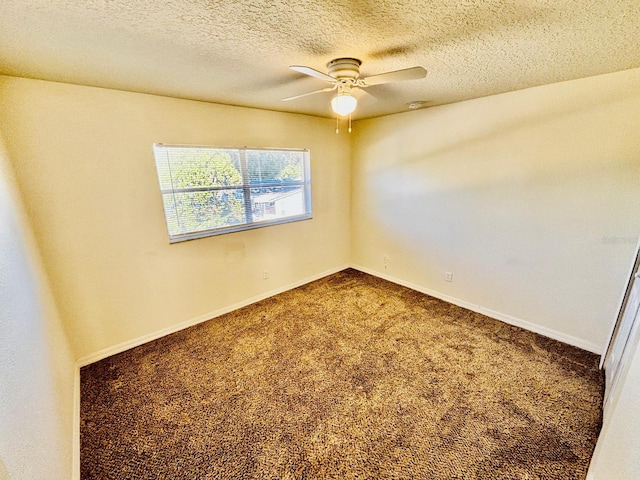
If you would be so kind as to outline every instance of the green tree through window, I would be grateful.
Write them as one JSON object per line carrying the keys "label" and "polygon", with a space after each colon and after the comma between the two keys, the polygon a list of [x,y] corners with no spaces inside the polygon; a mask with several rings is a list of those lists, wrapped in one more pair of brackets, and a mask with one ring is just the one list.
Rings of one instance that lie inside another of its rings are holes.
{"label": "green tree through window", "polygon": [[[238,187],[220,190],[193,190],[177,193],[176,205],[178,222],[182,222],[182,230],[199,231],[214,228],[220,226],[233,225],[245,222],[243,192]],[[242,185],[242,177],[238,167],[232,161],[229,154],[219,150],[209,151],[201,149],[193,152],[185,151],[181,152],[182,161],[176,163],[173,183],[180,189],[191,189],[199,187],[237,187]]]}
{"label": "green tree through window", "polygon": [[308,152],[299,150],[224,149],[209,147],[168,146],[157,144],[154,149],[170,239],[176,241],[277,223],[310,218],[310,184],[308,172]]}

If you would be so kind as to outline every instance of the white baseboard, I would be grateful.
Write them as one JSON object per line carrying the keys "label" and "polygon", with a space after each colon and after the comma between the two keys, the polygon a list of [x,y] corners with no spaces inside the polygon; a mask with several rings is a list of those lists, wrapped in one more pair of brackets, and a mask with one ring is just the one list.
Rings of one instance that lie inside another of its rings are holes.
{"label": "white baseboard", "polygon": [[401,285],[461,307],[487,316],[511,325],[519,327],[579,348],[600,355],[603,353],[603,347],[588,341],[539,325],[532,323],[522,319],[462,300],[416,284],[355,264],[351,264],[351,267],[363,272],[392,282]]}
{"label": "white baseboard", "polygon": [[127,350],[164,336],[181,330],[259,301],[319,279],[350,267],[363,272],[418,291],[461,307],[551,338],[597,354],[602,354],[602,347],[578,338],[499,312],[452,297],[447,295],[356,264],[341,266],[250,298],[238,303],[210,312],[167,328],[119,344],[80,358],[76,363],[74,375],[74,409],[73,432],[73,480],[80,480],[80,368],[110,356]]}
{"label": "white baseboard", "polygon": [[184,329],[222,315],[251,304],[332,274],[350,267],[426,294],[467,309],[562,342],[601,355],[604,348],[591,342],[500,312],[456,298],[434,290],[355,264],[341,266],[244,300],[235,304],[212,311],[164,329],[136,338],[121,343],[93,353],[78,359],[78,366],[82,367],[164,336]]}
{"label": "white baseboard", "polygon": [[328,270],[318,274],[247,299],[242,301],[199,316],[137,338],[132,339],[113,346],[98,351],[82,357],[76,361],[80,367],[82,367],[156,339],[176,332],[222,315],[273,296],[303,285],[348,268],[351,265],[342,265],[342,266]]}

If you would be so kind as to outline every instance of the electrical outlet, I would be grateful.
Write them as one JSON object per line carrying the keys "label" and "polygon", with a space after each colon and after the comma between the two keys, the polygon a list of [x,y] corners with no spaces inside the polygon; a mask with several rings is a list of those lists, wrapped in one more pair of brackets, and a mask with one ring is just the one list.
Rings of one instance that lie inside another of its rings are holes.
{"label": "electrical outlet", "polygon": [[387,270],[389,263],[389,257],[388,255],[384,255],[383,258],[383,262],[384,270]]}
{"label": "electrical outlet", "polygon": [[452,282],[453,273],[451,272],[445,272],[445,281],[448,282]]}
{"label": "electrical outlet", "polygon": [[263,278],[264,280],[269,279],[269,271],[265,270],[263,272]]}

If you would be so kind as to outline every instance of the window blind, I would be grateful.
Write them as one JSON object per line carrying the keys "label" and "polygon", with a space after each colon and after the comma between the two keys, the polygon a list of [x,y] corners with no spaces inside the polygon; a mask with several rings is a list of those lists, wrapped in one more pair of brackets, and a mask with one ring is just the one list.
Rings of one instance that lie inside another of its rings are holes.
{"label": "window blind", "polygon": [[309,150],[293,149],[226,148],[202,146],[154,144],[154,153],[170,242],[175,242],[311,218],[311,190],[309,156]]}

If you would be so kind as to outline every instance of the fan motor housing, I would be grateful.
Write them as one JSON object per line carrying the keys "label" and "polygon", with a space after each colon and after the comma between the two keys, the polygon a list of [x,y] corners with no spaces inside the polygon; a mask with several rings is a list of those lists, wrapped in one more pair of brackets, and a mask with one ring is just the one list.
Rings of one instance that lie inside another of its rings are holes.
{"label": "fan motor housing", "polygon": [[361,64],[360,60],[353,58],[338,58],[327,63],[328,74],[334,78],[339,79],[349,79],[356,80],[359,76],[360,73],[359,68]]}

